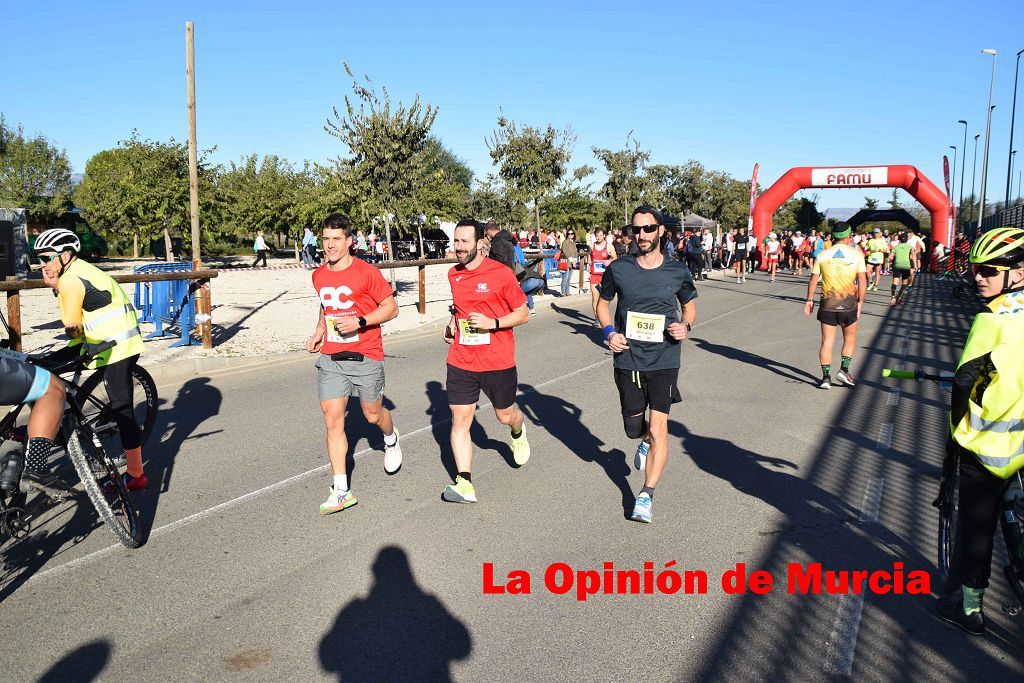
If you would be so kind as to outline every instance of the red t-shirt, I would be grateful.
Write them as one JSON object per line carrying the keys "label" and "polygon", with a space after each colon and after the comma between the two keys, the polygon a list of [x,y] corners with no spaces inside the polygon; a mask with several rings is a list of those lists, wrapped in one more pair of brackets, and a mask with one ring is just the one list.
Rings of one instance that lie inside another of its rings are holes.
{"label": "red t-shirt", "polygon": [[470,313],[481,313],[490,318],[502,317],[525,303],[526,299],[512,269],[492,259],[484,259],[480,266],[472,271],[458,266],[451,268],[448,274],[457,318],[456,336],[450,347],[446,362],[458,368],[474,371],[488,371],[508,369],[515,365],[515,343],[512,329],[475,333],[466,328]]}
{"label": "red t-shirt", "polygon": [[321,353],[327,355],[344,351],[356,352],[374,360],[383,361],[384,357],[380,325],[371,325],[348,336],[343,336],[334,330],[333,318],[365,316],[376,310],[383,301],[393,295],[393,290],[378,269],[357,258],[353,258],[351,265],[341,271],[331,271],[325,263],[312,272],[312,280],[323,308],[327,331]]}

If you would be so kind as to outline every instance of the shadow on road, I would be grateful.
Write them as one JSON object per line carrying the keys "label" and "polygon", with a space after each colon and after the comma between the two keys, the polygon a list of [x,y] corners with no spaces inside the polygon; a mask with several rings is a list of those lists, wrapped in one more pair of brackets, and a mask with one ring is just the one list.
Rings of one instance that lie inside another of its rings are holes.
{"label": "shadow on road", "polygon": [[332,627],[319,643],[319,658],[323,670],[337,676],[338,680],[365,681],[452,681],[450,666],[452,662],[467,658],[472,650],[472,637],[466,626],[448,611],[443,603],[434,596],[423,591],[417,584],[406,552],[394,545],[381,549],[373,565],[374,582],[367,597],[354,599],[340,611]]}
{"label": "shadow on road", "polygon": [[574,454],[584,462],[596,464],[602,468],[609,479],[620,491],[624,517],[629,518],[636,499],[628,481],[630,470],[624,451],[617,449],[604,451],[605,444],[588,430],[582,419],[582,410],[576,405],[556,396],[540,393],[532,385],[524,384],[519,386],[522,392],[518,402],[527,418],[562,443],[567,451]]}
{"label": "shadow on road", "polygon": [[[426,390],[429,406],[426,413],[429,418],[434,440],[439,448],[441,461],[446,471],[453,480],[458,473],[450,440],[452,415],[446,390],[441,382],[434,380],[427,383]],[[474,419],[470,431],[471,439],[475,449],[496,450],[510,467],[518,467],[515,463],[510,444],[506,441],[501,441],[490,438],[478,420]],[[503,432],[508,428],[498,425]],[[481,400],[486,400],[482,393]],[[477,455],[474,451],[474,461]]]}
{"label": "shadow on road", "polygon": [[96,640],[77,648],[63,657],[38,679],[38,683],[62,683],[73,680],[77,683],[88,683],[97,679],[106,667],[110,659],[112,648],[110,642],[106,640]]}
{"label": "shadow on road", "polygon": [[764,368],[786,379],[811,384],[815,386],[819,383],[820,379],[812,374],[790,365],[731,346],[716,344],[701,338],[690,337],[694,344],[704,351],[733,360],[743,362],[759,368]]}
{"label": "shadow on road", "polygon": [[[212,385],[208,377],[197,377],[181,386],[170,408],[162,407],[158,410],[154,428],[149,440],[143,448],[145,471],[150,483],[145,491],[132,492],[138,508],[143,535],[147,537],[152,527],[161,494],[166,493],[169,489],[177,456],[186,440],[200,439],[223,430],[199,432],[199,428],[206,420],[219,414],[222,401],[221,391]],[[162,397],[161,405],[167,400]]]}
{"label": "shadow on road", "polygon": [[[384,446],[382,430],[377,426],[370,425],[363,415],[358,397],[351,397],[348,402],[346,413],[345,432],[348,444],[348,449],[346,455],[346,470],[351,480],[357,466],[354,456],[360,441],[365,439],[368,447],[383,451]],[[396,406],[392,400],[385,396],[381,405],[386,409],[394,413]]]}

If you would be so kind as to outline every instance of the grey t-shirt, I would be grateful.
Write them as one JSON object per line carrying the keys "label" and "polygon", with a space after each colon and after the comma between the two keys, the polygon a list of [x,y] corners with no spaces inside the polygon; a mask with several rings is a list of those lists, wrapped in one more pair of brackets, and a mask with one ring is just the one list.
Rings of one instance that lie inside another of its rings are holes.
{"label": "grey t-shirt", "polygon": [[660,267],[652,269],[642,268],[634,257],[627,256],[611,262],[605,270],[601,285],[601,298],[609,302],[618,296],[615,318],[615,331],[629,335],[626,330],[628,313],[661,315],[665,318],[660,341],[628,340],[630,349],[614,355],[614,368],[645,371],[680,368],[680,342],[672,339],[665,330],[669,324],[680,321],[679,307],[697,297],[691,273],[681,261],[666,258]]}

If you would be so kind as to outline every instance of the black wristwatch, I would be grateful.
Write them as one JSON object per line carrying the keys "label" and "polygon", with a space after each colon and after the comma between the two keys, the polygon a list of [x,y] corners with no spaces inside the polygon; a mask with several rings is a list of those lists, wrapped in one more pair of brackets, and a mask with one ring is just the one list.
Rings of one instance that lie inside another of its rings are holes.
{"label": "black wristwatch", "polygon": [[364,316],[360,316],[356,319],[360,329],[367,327],[367,322]]}
{"label": "black wristwatch", "polygon": [[691,331],[692,327],[690,323],[685,321],[684,322],[684,323],[688,332]]}

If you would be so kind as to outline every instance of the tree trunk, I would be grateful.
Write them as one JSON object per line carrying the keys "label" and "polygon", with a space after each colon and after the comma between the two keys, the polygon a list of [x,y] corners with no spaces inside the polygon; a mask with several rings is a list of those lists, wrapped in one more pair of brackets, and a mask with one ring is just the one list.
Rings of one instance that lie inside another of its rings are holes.
{"label": "tree trunk", "polygon": [[138,259],[139,257],[139,233],[137,228],[133,233],[133,258]]}
{"label": "tree trunk", "polygon": [[418,225],[417,228],[419,240],[419,257],[421,260],[426,258],[426,253],[424,249],[424,242],[422,232],[422,226]]}
{"label": "tree trunk", "polygon": [[163,230],[164,241],[165,245],[165,259],[168,263],[174,260],[171,241],[168,229],[165,222]]}
{"label": "tree trunk", "polygon": [[[385,209],[384,214],[385,219],[386,241],[387,249],[386,260],[393,260],[394,254],[391,237],[391,220],[390,213]],[[395,271],[393,268],[388,270],[393,291],[397,292],[397,284]]]}

